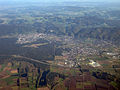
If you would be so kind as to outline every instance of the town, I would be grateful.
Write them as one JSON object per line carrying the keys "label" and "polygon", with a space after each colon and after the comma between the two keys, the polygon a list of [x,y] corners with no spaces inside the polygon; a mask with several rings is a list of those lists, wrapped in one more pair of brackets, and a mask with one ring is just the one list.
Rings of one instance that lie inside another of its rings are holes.
{"label": "town", "polygon": [[[37,41],[37,40],[42,39],[48,41],[50,43],[54,43],[54,61],[53,63],[56,65],[62,66],[65,67],[77,67],[82,64],[91,66],[92,67],[102,67],[102,66],[98,61],[98,60],[103,58],[104,59],[112,59],[110,58],[116,59],[120,59],[120,55],[119,50],[117,50],[116,46],[112,45],[112,44],[105,41],[99,40],[94,40],[87,38],[89,39],[83,40],[76,40],[72,37],[68,36],[57,36],[53,34],[37,33],[31,33],[29,34],[21,34],[18,36],[18,40],[17,40],[16,44],[23,44],[23,45]],[[62,49],[62,51],[61,55],[56,55],[56,50],[58,49]],[[41,44],[39,45],[43,45],[45,44]],[[83,63],[84,62],[86,63]]]}

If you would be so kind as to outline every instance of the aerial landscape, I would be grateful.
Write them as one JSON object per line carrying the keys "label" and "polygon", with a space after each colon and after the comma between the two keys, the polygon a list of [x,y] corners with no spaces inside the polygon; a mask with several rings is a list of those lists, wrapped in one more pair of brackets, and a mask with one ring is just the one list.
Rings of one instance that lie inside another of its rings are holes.
{"label": "aerial landscape", "polygon": [[63,0],[59,1],[55,0],[19,0],[1,0],[0,3],[0,90],[120,90],[120,4],[119,0],[114,0],[108,1],[103,0],[99,1],[85,0]]}

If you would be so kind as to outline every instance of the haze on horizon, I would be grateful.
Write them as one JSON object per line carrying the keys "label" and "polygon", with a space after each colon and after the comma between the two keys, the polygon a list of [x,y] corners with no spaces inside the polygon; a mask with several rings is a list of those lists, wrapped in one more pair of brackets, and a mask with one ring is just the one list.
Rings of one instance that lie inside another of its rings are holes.
{"label": "haze on horizon", "polygon": [[120,0],[0,0],[0,2],[120,2]]}

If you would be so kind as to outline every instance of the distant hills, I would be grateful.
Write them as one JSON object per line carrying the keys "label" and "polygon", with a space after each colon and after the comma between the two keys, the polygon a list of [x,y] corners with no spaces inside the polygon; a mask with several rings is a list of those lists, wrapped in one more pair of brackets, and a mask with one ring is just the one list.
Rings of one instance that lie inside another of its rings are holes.
{"label": "distant hills", "polygon": [[[21,0],[19,4],[17,0],[14,0],[12,1],[17,3],[7,2],[11,0],[6,0],[6,3],[3,1],[4,4],[0,3],[2,5],[4,5],[5,3],[5,7],[0,6],[0,35],[15,34],[27,33],[31,32],[48,33],[59,35],[68,35],[78,39],[81,38],[90,38],[106,40],[114,43],[119,45],[120,43],[120,7],[119,3],[111,3],[107,4],[99,3],[77,3],[75,2],[73,3],[69,1],[69,3],[52,3],[52,0],[49,4],[47,3],[22,3],[25,2],[34,2],[33,0],[22,1]],[[36,0],[35,2],[40,1],[41,0]],[[53,32],[51,33],[50,31],[52,30]],[[9,4],[9,5],[6,6],[6,4]]]}

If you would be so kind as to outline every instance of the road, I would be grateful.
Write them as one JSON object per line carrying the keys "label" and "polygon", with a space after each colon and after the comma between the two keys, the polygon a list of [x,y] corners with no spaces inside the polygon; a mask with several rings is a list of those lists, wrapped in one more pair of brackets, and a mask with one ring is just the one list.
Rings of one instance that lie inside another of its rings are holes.
{"label": "road", "polygon": [[0,55],[1,56],[11,56],[15,58],[20,58],[27,59],[31,61],[32,61],[43,64],[50,65],[49,63],[46,63],[42,61],[30,58],[18,55]]}

